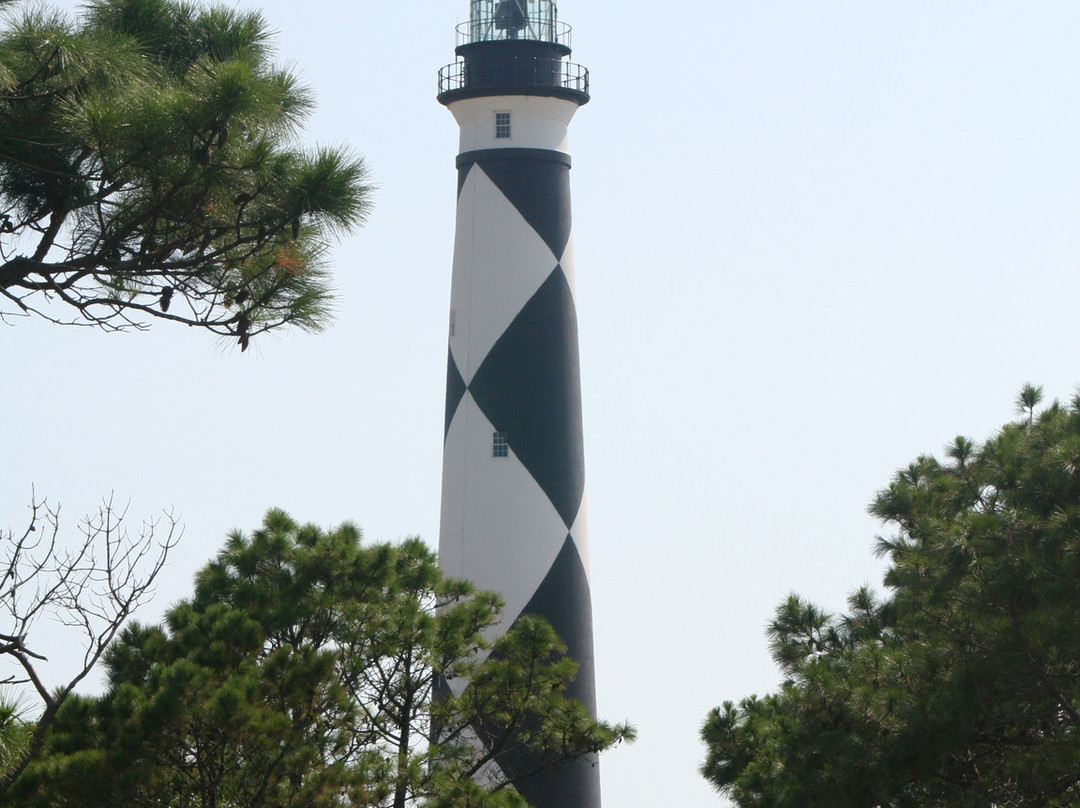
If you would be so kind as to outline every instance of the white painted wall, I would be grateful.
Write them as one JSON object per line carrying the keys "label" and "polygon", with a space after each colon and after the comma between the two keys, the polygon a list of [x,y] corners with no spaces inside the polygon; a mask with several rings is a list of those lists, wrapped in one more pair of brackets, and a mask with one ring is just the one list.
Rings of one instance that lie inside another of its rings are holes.
{"label": "white painted wall", "polygon": [[[492,457],[493,426],[467,392],[453,419],[445,442],[440,535],[440,566],[448,576],[470,579],[478,588],[498,591],[505,601],[502,623],[492,634],[502,633],[520,614],[547,575],[569,532],[549,499],[511,450],[506,458]],[[587,540],[582,535],[581,547]]]}
{"label": "white painted wall", "polygon": [[458,200],[451,303],[455,324],[454,334],[450,338],[450,346],[464,379],[470,379],[497,340],[549,275],[559,260],[492,182],[479,166],[473,166]]}
{"label": "white painted wall", "polygon": [[[515,95],[506,95],[464,99],[447,105],[460,126],[460,153],[482,149],[499,148],[533,148],[553,150],[568,153],[568,125],[579,105],[572,101],[554,97]],[[511,111],[511,138],[495,139],[495,112]]]}

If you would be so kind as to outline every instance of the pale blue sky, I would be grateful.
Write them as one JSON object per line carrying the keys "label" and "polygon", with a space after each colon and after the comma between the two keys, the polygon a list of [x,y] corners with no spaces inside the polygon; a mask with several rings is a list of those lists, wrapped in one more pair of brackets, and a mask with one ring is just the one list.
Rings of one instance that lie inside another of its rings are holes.
{"label": "pale blue sky", "polygon": [[[963,433],[979,439],[1012,415],[1012,401],[1024,381],[1044,383],[1051,396],[1070,397],[1075,388],[1080,265],[1080,3],[1061,2],[816,2],[728,1],[682,5],[563,0],[560,17],[574,26],[574,59],[591,68],[593,98],[570,127],[599,705],[604,717],[636,721],[642,739],[602,761],[606,808],[722,806],[695,770],[703,754],[696,732],[709,707],[777,685],[763,632],[776,604],[794,589],[836,610],[853,588],[880,575],[870,548],[877,526],[864,507],[896,468]],[[390,3],[262,3],[282,55],[318,92],[319,109],[308,130],[311,140],[349,145],[366,156],[379,190],[371,223],[333,253],[340,296],[337,324],[324,335],[265,339],[246,354],[166,323],[126,337],[26,323],[0,330],[0,526],[18,525],[31,488],[63,503],[69,526],[112,490],[140,517],[168,505],[182,514],[188,531],[146,620],[189,591],[192,573],[216,552],[229,528],[253,529],[270,505],[325,525],[355,519],[373,541],[417,534],[437,542],[445,346],[454,210],[456,125],[435,99],[437,68],[453,59],[454,25],[467,17],[467,0]]]}

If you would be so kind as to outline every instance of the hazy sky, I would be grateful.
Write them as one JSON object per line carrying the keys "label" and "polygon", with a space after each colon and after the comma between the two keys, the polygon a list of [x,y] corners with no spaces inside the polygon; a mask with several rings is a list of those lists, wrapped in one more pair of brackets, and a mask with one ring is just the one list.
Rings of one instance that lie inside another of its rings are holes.
{"label": "hazy sky", "polygon": [[[593,98],[571,125],[572,174],[599,706],[603,717],[637,723],[640,741],[603,758],[606,808],[671,805],[700,808],[724,804],[695,773],[704,754],[696,733],[709,708],[777,685],[763,630],[777,603],[793,590],[838,610],[852,588],[879,580],[881,566],[869,549],[879,526],[864,509],[895,469],[963,434],[980,439],[1013,415],[1013,399],[1024,381],[1044,383],[1050,396],[1070,397],[1075,390],[1080,264],[1080,3],[955,1],[628,3],[563,0],[560,17],[574,26],[574,60],[591,68]],[[21,524],[31,489],[63,504],[68,528],[111,491],[139,518],[171,506],[183,516],[187,532],[145,620],[190,591],[192,573],[216,553],[230,528],[253,529],[271,505],[325,526],[354,519],[373,541],[418,534],[437,544],[448,302],[455,206],[457,127],[435,98],[437,68],[453,60],[454,24],[467,18],[467,0],[383,2],[262,2],[281,53],[318,92],[319,109],[307,131],[311,141],[348,145],[366,157],[379,190],[370,224],[333,253],[340,296],[335,326],[323,335],[261,339],[249,353],[170,324],[123,336],[26,322],[0,331],[0,528]]]}

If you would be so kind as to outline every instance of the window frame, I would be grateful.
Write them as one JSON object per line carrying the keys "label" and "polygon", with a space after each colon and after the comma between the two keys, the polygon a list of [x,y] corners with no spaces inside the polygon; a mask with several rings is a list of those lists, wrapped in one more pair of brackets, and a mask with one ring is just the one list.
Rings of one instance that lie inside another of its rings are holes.
{"label": "window frame", "polygon": [[511,112],[507,110],[498,110],[494,112],[495,118],[495,140],[508,140],[512,139],[512,121]]}

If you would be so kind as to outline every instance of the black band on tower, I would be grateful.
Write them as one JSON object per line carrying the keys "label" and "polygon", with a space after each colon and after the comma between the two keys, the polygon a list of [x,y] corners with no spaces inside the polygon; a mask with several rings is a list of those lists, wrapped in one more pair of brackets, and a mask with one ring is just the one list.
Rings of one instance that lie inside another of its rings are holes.
{"label": "black band on tower", "polygon": [[459,154],[456,160],[456,166],[460,169],[475,162],[499,160],[529,160],[548,161],[562,164],[569,168],[572,164],[570,155],[556,150],[528,148],[500,148],[473,150]]}

